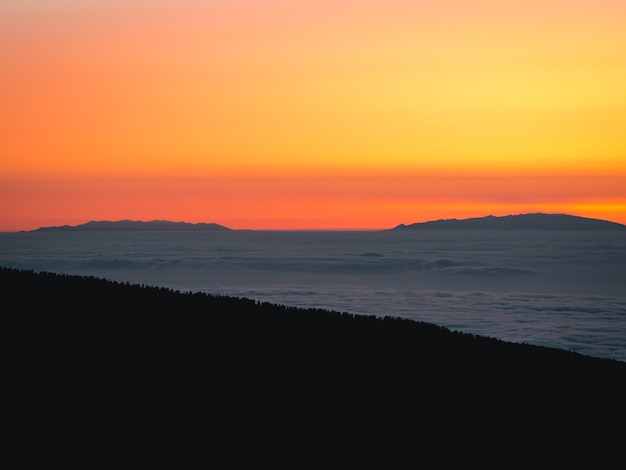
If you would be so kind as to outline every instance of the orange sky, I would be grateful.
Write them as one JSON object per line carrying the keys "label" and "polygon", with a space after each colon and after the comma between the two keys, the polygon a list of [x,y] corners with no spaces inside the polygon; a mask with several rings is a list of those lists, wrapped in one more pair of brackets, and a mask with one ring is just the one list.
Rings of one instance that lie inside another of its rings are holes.
{"label": "orange sky", "polygon": [[626,3],[615,0],[528,0],[520,2],[441,0],[4,0],[0,5],[0,231],[25,230],[47,225],[78,224],[89,220],[152,219],[216,222],[234,228],[285,229],[373,229],[438,218],[459,218],[529,212],[562,212],[626,223]]}

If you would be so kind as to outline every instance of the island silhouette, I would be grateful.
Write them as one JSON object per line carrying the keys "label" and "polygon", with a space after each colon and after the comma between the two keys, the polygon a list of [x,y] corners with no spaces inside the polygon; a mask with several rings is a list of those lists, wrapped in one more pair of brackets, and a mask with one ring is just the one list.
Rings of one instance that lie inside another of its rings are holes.
{"label": "island silhouette", "polygon": [[84,224],[72,226],[68,225],[58,226],[43,227],[33,230],[46,232],[53,231],[72,231],[81,232],[104,231],[228,231],[232,229],[216,223],[199,223],[177,222],[162,220],[141,221],[124,219],[117,221],[90,221]]}
{"label": "island silhouette", "polygon": [[582,230],[625,230],[626,226],[615,222],[564,214],[531,213],[527,214],[500,216],[491,215],[483,217],[463,219],[444,219],[415,223],[409,225],[401,224],[391,229],[396,231],[411,230],[528,230],[563,230],[567,231]]}
{"label": "island silhouette", "polygon": [[[626,225],[605,220],[589,218],[565,214],[530,213],[526,214],[499,216],[488,215],[484,217],[461,219],[442,219],[424,222],[413,223],[408,225],[400,224],[395,227],[384,231],[433,230],[560,230],[570,231],[599,230],[626,230]],[[30,231],[37,232],[55,232],[73,231],[77,232],[106,231],[179,231],[183,232],[192,231],[230,231],[234,229],[215,223],[195,223],[158,220],[145,221],[124,219],[116,221],[90,221],[84,224],[41,227]]]}

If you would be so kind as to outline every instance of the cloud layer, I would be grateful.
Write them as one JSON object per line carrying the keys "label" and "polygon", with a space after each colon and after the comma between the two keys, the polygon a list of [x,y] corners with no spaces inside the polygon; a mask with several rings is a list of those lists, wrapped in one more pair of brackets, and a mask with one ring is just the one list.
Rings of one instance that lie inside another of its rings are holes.
{"label": "cloud layer", "polygon": [[436,323],[450,328],[509,340],[564,348],[587,354],[626,360],[626,256],[626,241],[622,234],[606,232],[471,233],[294,232],[160,233],[73,234],[12,233],[0,235],[0,266],[94,275],[122,281],[166,286],[185,291],[190,290],[241,296],[290,305],[325,308],[361,314],[401,316]]}

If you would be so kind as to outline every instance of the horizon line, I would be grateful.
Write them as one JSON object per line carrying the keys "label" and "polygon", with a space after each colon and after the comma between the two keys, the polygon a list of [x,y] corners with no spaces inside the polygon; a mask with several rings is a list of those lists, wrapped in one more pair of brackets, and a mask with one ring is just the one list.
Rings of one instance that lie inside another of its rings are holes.
{"label": "horizon line", "polygon": [[481,216],[461,218],[444,218],[421,220],[406,223],[402,222],[396,224],[392,226],[378,227],[358,227],[348,228],[334,227],[321,228],[317,227],[305,228],[233,228],[218,222],[190,222],[182,220],[154,219],[145,219],[147,220],[125,218],[119,219],[92,219],[85,222],[72,225],[68,224],[40,226],[32,229],[4,230],[0,230],[0,233],[21,233],[32,232],[44,229],[50,229],[66,227],[69,228],[75,228],[92,223],[111,222],[109,223],[127,222],[142,223],[159,222],[163,222],[175,224],[202,225],[217,225],[229,231],[281,232],[365,232],[388,231],[398,227],[435,222],[448,221],[466,221],[491,217],[500,218],[516,216],[542,214],[547,215],[562,215],[600,221],[607,222],[619,225],[626,225],[609,219],[603,219],[595,217],[588,217],[562,212],[525,212],[498,216],[491,214]]}

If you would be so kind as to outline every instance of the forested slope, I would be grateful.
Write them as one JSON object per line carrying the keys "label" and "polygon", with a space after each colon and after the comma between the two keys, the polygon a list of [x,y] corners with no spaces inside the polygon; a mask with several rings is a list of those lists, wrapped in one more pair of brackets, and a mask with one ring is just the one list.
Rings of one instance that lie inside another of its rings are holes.
{"label": "forested slope", "polygon": [[318,425],[327,434],[365,432],[380,436],[426,425],[445,433],[460,426],[470,436],[474,425],[486,426],[493,437],[530,425],[533,433],[594,432],[611,429],[604,424],[624,416],[626,363],[586,356],[557,349],[512,343],[452,331],[432,324],[381,316],[361,316],[315,309],[300,309],[237,298],[194,293],[183,293],[163,288],[119,283],[101,279],[0,268],[0,285],[3,301],[9,389],[29,405],[20,409],[36,415],[47,427],[63,419],[80,424],[115,421],[121,433],[132,432],[123,426],[162,429],[163,423],[188,426],[188,420],[221,433],[265,433],[273,426],[287,439]]}

